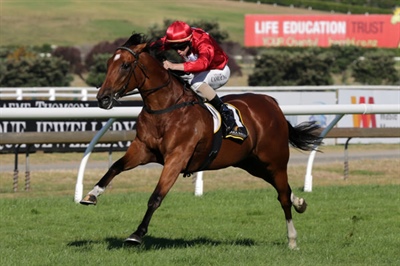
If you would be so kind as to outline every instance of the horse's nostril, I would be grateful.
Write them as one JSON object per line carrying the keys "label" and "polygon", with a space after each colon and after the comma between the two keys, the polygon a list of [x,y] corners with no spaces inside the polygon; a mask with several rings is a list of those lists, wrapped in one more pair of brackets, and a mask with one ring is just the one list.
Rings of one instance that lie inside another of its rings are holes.
{"label": "horse's nostril", "polygon": [[100,108],[107,109],[111,109],[112,107],[112,100],[110,96],[105,96],[105,97],[98,99],[98,103]]}

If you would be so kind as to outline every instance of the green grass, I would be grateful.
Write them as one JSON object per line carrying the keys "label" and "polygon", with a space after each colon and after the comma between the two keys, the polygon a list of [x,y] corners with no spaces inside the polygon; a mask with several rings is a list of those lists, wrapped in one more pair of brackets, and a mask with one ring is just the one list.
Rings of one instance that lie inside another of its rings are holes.
{"label": "green grass", "polygon": [[0,199],[1,221],[0,265],[175,265],[400,265],[400,256],[397,251],[400,244],[400,210],[399,185],[350,185],[342,186],[316,187],[312,193],[296,192],[307,199],[310,208],[303,214],[294,213],[294,221],[298,234],[299,251],[291,251],[287,248],[284,216],[276,197],[276,193],[273,189],[207,191],[203,197],[195,197],[189,192],[173,192],[168,195],[160,209],[155,213],[143,245],[139,247],[125,247],[122,240],[134,231],[144,214],[149,193],[107,193],[101,197],[96,207],[86,207],[73,203],[70,196],[52,196],[33,198]]}
{"label": "green grass", "polygon": [[270,5],[260,5],[235,1],[221,1],[199,0],[175,1],[144,0],[128,1],[92,1],[70,0],[42,1],[2,0],[0,6],[0,37],[1,45],[41,45],[45,44],[66,45],[79,45],[96,44],[101,41],[113,41],[118,38],[127,38],[133,31],[146,33],[148,28],[155,24],[162,25],[164,19],[176,19],[188,21],[199,20],[208,20],[217,21],[222,29],[228,32],[232,41],[244,43],[244,15],[249,14],[320,14],[324,12],[301,9],[293,9],[285,7],[274,7]]}

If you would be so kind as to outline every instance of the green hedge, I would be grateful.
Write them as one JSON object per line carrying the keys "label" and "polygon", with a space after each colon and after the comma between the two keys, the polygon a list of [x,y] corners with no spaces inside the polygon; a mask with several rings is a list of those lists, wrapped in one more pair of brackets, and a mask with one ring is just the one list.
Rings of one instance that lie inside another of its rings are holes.
{"label": "green hedge", "polygon": [[329,85],[333,84],[333,76],[341,77],[342,83],[346,84],[349,83],[349,77],[353,78],[356,83],[368,85],[400,85],[400,72],[396,68],[395,55],[394,50],[384,49],[368,49],[351,46],[347,47],[341,46],[335,46],[330,48],[302,48],[302,50],[296,49],[269,48],[260,53],[259,57],[255,62],[255,66],[253,74],[249,75],[248,84],[251,86],[283,86],[292,85],[296,86],[305,85]]}
{"label": "green hedge", "polygon": [[315,50],[310,49],[302,52],[296,52],[282,51],[274,49],[270,49],[264,53],[256,60],[253,74],[249,75],[248,85],[253,86],[265,86],[314,85],[333,85],[333,80],[330,74],[330,67],[334,60],[333,55],[328,53],[319,53]]}
{"label": "green hedge", "polygon": [[0,87],[40,87],[55,86],[60,87],[69,86],[73,79],[69,71],[69,63],[59,58],[37,56],[32,58],[30,57],[18,59],[8,59],[0,61]]}
{"label": "green hedge", "polygon": [[400,76],[398,71],[396,70],[395,65],[393,58],[393,54],[388,51],[378,50],[376,51],[370,51],[364,54],[362,60],[356,60],[351,66],[351,68],[355,81],[362,84],[375,85],[387,85],[400,84]]}

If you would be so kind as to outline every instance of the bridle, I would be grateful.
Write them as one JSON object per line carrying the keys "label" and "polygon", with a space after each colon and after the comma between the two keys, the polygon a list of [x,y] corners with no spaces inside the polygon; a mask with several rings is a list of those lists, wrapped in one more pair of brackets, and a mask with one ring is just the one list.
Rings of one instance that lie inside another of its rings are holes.
{"label": "bridle", "polygon": [[[140,90],[142,91],[142,97],[144,92],[145,93],[144,97],[146,97],[156,91],[167,86],[171,81],[171,75],[169,71],[168,74],[168,80],[163,84],[157,87],[150,89],[147,90],[141,90],[144,84],[147,78],[148,79],[149,78],[145,71],[146,67],[141,63],[139,61],[139,57],[140,53],[137,53],[131,49],[127,47],[123,46],[116,48],[116,50],[125,50],[132,54],[136,60],[132,63],[133,65],[130,71],[129,75],[125,84],[116,94],[118,98],[131,95],[138,94]],[[135,70],[136,66],[140,66],[139,67],[145,77],[139,86],[137,87],[133,90],[125,94],[121,94],[125,91],[129,84],[132,75],[134,75],[135,80],[138,81]]]}
{"label": "bridle", "polygon": [[[132,65],[129,75],[125,84],[115,95],[116,99],[126,96],[134,95],[139,93],[139,89],[144,85],[146,78],[149,78],[144,70],[145,66],[142,64],[138,65],[145,77],[140,85],[133,90],[127,93],[123,94],[123,93],[127,88],[131,78],[133,74],[137,82],[137,80],[138,80],[136,76],[135,69],[136,67],[139,63],[139,53],[134,52],[133,50],[127,47],[121,46],[116,49],[116,51],[119,50],[125,50],[132,54],[136,60],[132,63],[133,67]],[[137,91],[134,90],[137,89]]]}
{"label": "bridle", "polygon": [[[145,71],[146,67],[139,61],[139,57],[140,53],[137,53],[131,49],[122,45],[115,50],[123,50],[127,51],[134,56],[135,60],[132,64],[132,66],[126,82],[124,86],[115,94],[116,99],[123,97],[132,95],[137,94],[141,92],[143,99],[147,97],[151,94],[159,90],[168,86],[171,81],[171,73],[172,72],[168,71],[168,80],[163,84],[154,88],[148,89],[143,91],[142,88],[148,78],[149,78]],[[192,101],[188,102],[184,102],[177,104],[171,106],[167,108],[159,110],[153,110],[149,109],[145,104],[143,108],[149,113],[152,114],[160,114],[169,112],[173,110],[187,106],[192,106],[192,105],[201,103],[201,101]],[[129,84],[132,74],[137,82],[138,80],[135,69],[137,65],[145,77],[139,86],[138,86],[133,90],[127,93],[123,93],[127,88]]]}

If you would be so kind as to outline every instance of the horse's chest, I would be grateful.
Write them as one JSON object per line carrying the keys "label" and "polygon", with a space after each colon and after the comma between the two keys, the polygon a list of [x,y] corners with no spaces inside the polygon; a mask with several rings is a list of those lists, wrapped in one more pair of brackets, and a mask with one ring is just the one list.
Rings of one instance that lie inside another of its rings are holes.
{"label": "horse's chest", "polygon": [[161,151],[167,149],[173,149],[182,145],[190,147],[203,146],[206,141],[212,134],[212,128],[207,128],[207,124],[201,116],[193,109],[189,109],[193,112],[185,112],[179,113],[173,116],[167,116],[168,119],[158,119],[154,116],[145,116],[138,120],[137,129],[137,135],[149,148]]}

